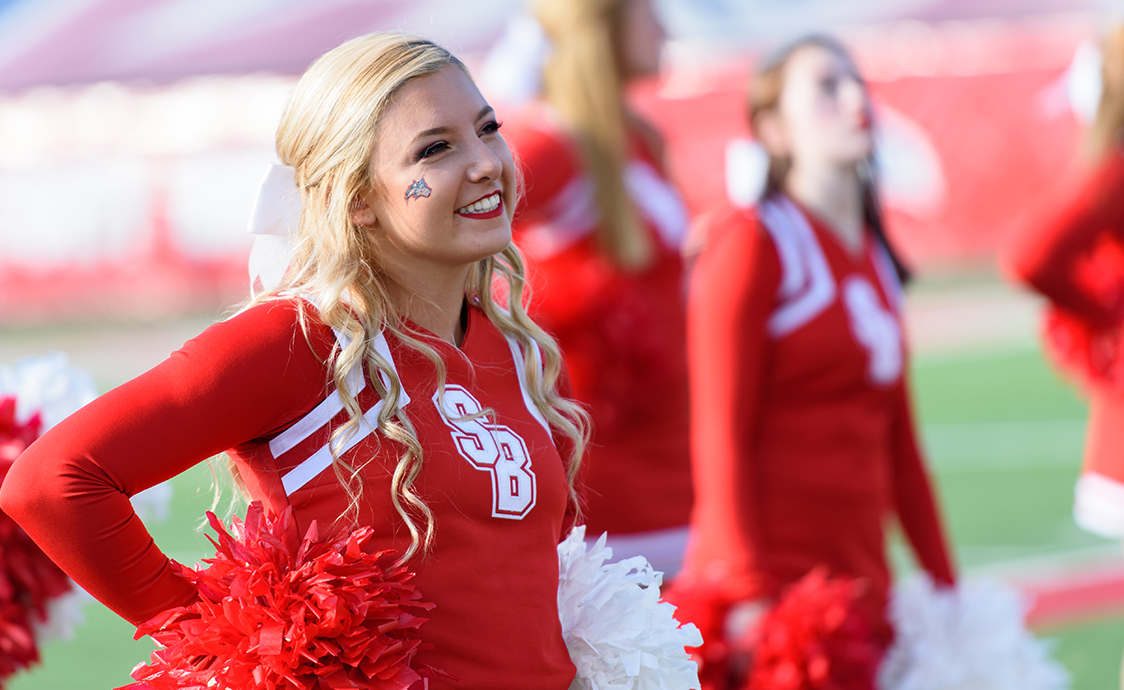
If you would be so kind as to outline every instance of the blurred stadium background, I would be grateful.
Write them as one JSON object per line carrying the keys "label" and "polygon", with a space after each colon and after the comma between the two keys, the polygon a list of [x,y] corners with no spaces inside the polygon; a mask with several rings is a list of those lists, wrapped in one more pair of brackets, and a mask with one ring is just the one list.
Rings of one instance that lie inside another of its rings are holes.
{"label": "blurred stadium background", "polygon": [[[756,55],[811,29],[832,31],[853,49],[872,88],[880,116],[881,164],[892,233],[921,274],[908,303],[919,414],[960,563],[968,572],[998,576],[1025,588],[1033,626],[1052,637],[1079,690],[1116,688],[1124,637],[1124,558],[1119,544],[1081,532],[1070,518],[1072,487],[1078,473],[1086,410],[1078,394],[1053,373],[1037,348],[1037,302],[1002,283],[994,267],[996,251],[1008,234],[1021,231],[1070,180],[1089,96],[1086,65],[1098,35],[1121,8],[1092,0],[656,0],[671,36],[661,79],[639,86],[635,100],[668,136],[670,169],[695,214],[750,184],[736,164],[748,135],[741,113],[745,81]],[[63,351],[108,389],[155,364],[246,296],[249,237],[244,229],[282,105],[296,77],[314,57],[348,37],[378,29],[404,29],[435,37],[477,69],[523,4],[515,0],[0,0],[0,364],[51,350]],[[47,647],[44,667],[12,680],[12,690],[109,687],[126,683],[128,671],[152,649],[147,641],[128,643],[132,630],[98,605],[75,641]],[[172,521],[152,528],[158,541],[175,558],[190,563],[205,555],[207,543],[194,529],[211,501],[211,476],[202,466],[177,479]]]}

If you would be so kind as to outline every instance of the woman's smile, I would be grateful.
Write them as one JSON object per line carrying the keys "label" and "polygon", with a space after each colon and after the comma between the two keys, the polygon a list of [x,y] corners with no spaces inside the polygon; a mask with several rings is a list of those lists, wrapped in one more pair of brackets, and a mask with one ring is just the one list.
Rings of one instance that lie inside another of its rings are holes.
{"label": "woman's smile", "polygon": [[488,219],[497,217],[504,212],[502,200],[502,195],[500,191],[495,191],[463,207],[456,210],[455,213],[462,216],[478,219]]}

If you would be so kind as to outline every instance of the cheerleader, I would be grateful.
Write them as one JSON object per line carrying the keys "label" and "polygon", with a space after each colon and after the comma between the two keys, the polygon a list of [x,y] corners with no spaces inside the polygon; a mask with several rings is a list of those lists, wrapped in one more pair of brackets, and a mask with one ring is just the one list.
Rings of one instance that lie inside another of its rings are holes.
{"label": "cheerleader", "polygon": [[1121,361],[1121,327],[1124,322],[1124,169],[1124,26],[1119,26],[1104,41],[1101,71],[1102,94],[1086,140],[1087,150],[1094,163],[1076,189],[1036,227],[1012,239],[1002,257],[1007,273],[1045,296],[1051,305],[1047,316],[1046,345],[1054,359],[1084,385],[1091,399],[1083,470],[1075,490],[1074,517],[1080,526],[1103,537],[1124,537],[1124,372]]}
{"label": "cheerleader", "polygon": [[[856,580],[862,594],[854,604],[878,656],[893,638],[885,610],[891,578],[886,559],[885,518],[895,513],[923,568],[939,583],[952,584],[954,572],[932,491],[918,447],[910,405],[901,321],[901,281],[908,275],[886,242],[871,174],[872,137],[870,96],[848,53],[834,39],[816,36],[795,41],[761,64],[749,93],[749,120],[755,136],[769,154],[768,185],[755,209],[719,209],[704,220],[706,243],[692,277],[688,315],[688,345],[691,379],[691,435],[696,497],[685,564],[673,596],[682,616],[703,628],[704,688],[742,687],[748,658],[738,647],[782,592],[814,570],[813,589],[821,575]],[[832,687],[868,688],[877,664],[866,664],[865,676]]]}
{"label": "cheerleader", "polygon": [[[155,544],[130,506],[129,497],[225,450],[245,492],[272,513],[290,511],[293,523],[283,538],[298,541],[315,520],[322,532],[356,525],[369,528],[374,550],[393,549],[415,574],[416,589],[432,604],[414,662],[445,672],[429,681],[430,688],[458,687],[565,690],[575,675],[558,620],[558,541],[574,518],[574,481],[587,424],[580,408],[563,397],[558,346],[523,312],[523,263],[511,240],[510,220],[515,204],[515,168],[495,114],[477,90],[463,65],[447,51],[421,38],[379,32],[354,39],[320,57],[300,79],[277,129],[277,150],[301,206],[293,259],[280,286],[257,297],[237,315],[208,329],[153,370],[99,398],[51,430],[22,454],[3,484],[0,503],[78,584],[135,625],[205,595]],[[494,283],[504,285],[505,303],[495,302]]]}
{"label": "cheerleader", "polygon": [[543,74],[543,98],[506,131],[522,171],[525,192],[515,222],[516,241],[527,258],[534,319],[557,338],[573,380],[575,397],[589,407],[595,433],[583,481],[590,538],[606,533],[615,558],[643,555],[669,578],[680,568],[692,498],[689,457],[683,268],[679,250],[687,225],[685,206],[663,172],[661,140],[657,132],[628,108],[623,91],[630,80],[655,74],[665,36],[649,0],[538,0],[533,9],[551,46]]}

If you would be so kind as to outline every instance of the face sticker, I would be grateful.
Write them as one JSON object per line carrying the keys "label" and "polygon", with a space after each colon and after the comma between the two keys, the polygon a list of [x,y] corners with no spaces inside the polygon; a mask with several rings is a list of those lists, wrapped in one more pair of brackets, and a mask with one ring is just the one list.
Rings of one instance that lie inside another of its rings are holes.
{"label": "face sticker", "polygon": [[425,181],[424,178],[414,181],[408,188],[405,194],[405,199],[407,202],[412,199],[427,197],[431,195],[431,189]]}

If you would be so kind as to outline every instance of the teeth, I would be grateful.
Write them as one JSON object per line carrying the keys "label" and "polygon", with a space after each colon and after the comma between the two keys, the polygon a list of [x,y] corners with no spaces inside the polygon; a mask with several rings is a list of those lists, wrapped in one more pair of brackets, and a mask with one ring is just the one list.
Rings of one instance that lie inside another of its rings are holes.
{"label": "teeth", "polygon": [[501,198],[500,192],[496,192],[486,198],[456,210],[457,213],[468,214],[477,214],[489,212],[494,210],[499,206]]}

